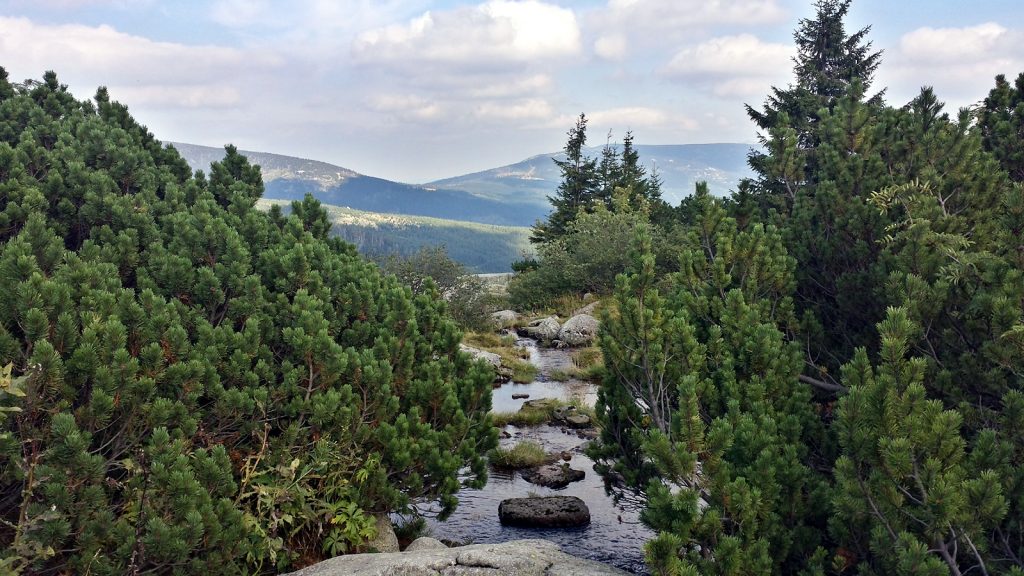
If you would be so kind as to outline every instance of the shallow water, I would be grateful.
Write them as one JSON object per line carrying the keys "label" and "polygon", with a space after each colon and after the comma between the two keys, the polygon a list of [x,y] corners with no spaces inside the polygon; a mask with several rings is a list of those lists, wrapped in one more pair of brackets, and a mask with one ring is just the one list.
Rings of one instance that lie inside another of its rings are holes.
{"label": "shallow water", "polygon": [[[481,490],[464,489],[458,495],[460,503],[454,514],[445,522],[429,521],[435,537],[463,542],[494,543],[527,538],[542,538],[556,543],[566,552],[578,557],[599,561],[638,574],[647,574],[643,559],[643,544],[655,535],[639,523],[637,511],[617,507],[605,490],[603,480],[593,471],[593,461],[582,454],[583,441],[575,432],[548,425],[531,428],[507,427],[505,431],[513,436],[501,441],[503,446],[510,446],[521,441],[530,440],[541,443],[547,451],[569,451],[572,455],[570,466],[586,472],[586,478],[557,491],[525,482],[517,472],[491,472],[488,484]],[[533,529],[502,526],[498,520],[497,507],[503,499],[529,495],[567,495],[582,498],[590,510],[592,519],[590,526],[568,529]],[[506,384],[494,390],[494,411],[518,410],[524,400],[511,400],[511,394],[530,393],[530,399],[543,398],[578,399],[592,406],[597,396],[594,385],[581,381],[555,382],[547,379],[550,370],[563,368],[572,363],[568,350],[537,349],[532,340],[522,339],[516,344],[531,347],[531,360],[539,369],[538,381],[528,384]]]}

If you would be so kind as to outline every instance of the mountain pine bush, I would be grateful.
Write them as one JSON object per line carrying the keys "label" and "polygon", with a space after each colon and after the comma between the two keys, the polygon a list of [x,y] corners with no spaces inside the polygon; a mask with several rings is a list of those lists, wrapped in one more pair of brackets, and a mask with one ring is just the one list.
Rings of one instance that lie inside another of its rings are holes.
{"label": "mountain pine bush", "polygon": [[101,87],[92,101],[77,101],[51,72],[39,81],[14,84],[0,71],[0,368],[0,572],[106,574],[272,573],[360,547],[375,532],[373,515],[436,500],[442,514],[452,511],[459,487],[485,481],[484,453],[497,443],[489,418],[491,373],[457,351],[460,334],[436,294],[415,295],[359,258],[351,246],[326,236],[331,225],[315,200],[296,203],[290,215],[253,209],[263,190],[260,171],[229,145],[224,160],[194,175],[173,148],[163,146]]}

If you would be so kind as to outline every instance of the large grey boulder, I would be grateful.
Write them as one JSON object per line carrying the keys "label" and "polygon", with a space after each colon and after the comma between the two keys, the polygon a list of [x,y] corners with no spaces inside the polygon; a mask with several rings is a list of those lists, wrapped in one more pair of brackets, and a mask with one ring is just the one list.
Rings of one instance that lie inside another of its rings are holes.
{"label": "large grey boulder", "polygon": [[545,540],[519,540],[498,544],[480,544],[454,548],[383,554],[360,554],[341,556],[316,564],[291,574],[290,576],[627,576],[624,571],[592,561],[576,558],[561,551],[556,544]]}
{"label": "large grey boulder", "polygon": [[460,350],[468,354],[477,360],[482,360],[495,368],[496,381],[501,382],[505,382],[511,379],[513,372],[511,368],[503,365],[501,358],[498,354],[493,353],[460,343]]}
{"label": "large grey boulder", "polygon": [[387,515],[377,515],[376,520],[377,537],[367,544],[367,548],[378,552],[387,553],[399,551],[399,543],[391,522]]}
{"label": "large grey boulder", "polygon": [[443,550],[448,548],[444,543],[434,538],[423,536],[413,541],[406,547],[405,552],[415,552],[429,550]]}
{"label": "large grey boulder", "polygon": [[572,496],[549,496],[505,499],[499,505],[499,519],[502,525],[544,528],[571,527],[583,526],[589,524],[591,519],[589,510],[585,503],[580,498]]}
{"label": "large grey boulder", "polygon": [[518,321],[518,314],[512,310],[501,310],[491,314],[491,319],[494,326],[498,328],[505,328],[513,326]]}
{"label": "large grey boulder", "polygon": [[534,484],[551,488],[558,489],[566,487],[569,483],[579,481],[585,478],[585,472],[583,471],[570,468],[568,464],[549,464],[522,471],[522,476],[526,481]]}
{"label": "large grey boulder", "polygon": [[482,360],[496,368],[500,368],[502,363],[499,355],[491,352],[486,351],[460,343],[459,347],[461,351],[468,354],[478,360]]}
{"label": "large grey boulder", "polygon": [[588,314],[578,314],[569,319],[560,328],[557,339],[566,345],[571,346],[585,346],[591,344],[597,336],[599,325],[599,320]]}
{"label": "large grey boulder", "polygon": [[523,330],[527,335],[546,343],[550,342],[558,337],[560,329],[560,325],[556,317],[550,316],[542,319],[535,320],[529,323]]}

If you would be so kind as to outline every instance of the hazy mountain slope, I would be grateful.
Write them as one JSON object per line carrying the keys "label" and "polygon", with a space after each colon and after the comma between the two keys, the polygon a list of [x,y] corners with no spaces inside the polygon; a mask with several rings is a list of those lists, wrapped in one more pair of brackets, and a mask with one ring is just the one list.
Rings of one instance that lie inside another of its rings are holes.
{"label": "hazy mountain slope", "polygon": [[[673,205],[692,192],[697,181],[706,179],[713,194],[726,195],[735,188],[740,179],[752,174],[745,161],[752,145],[735,143],[717,144],[665,145],[637,145],[641,161],[649,172],[654,165],[663,179],[663,197]],[[497,200],[509,200],[541,206],[548,206],[547,196],[553,194],[560,180],[560,174],[552,159],[565,157],[561,152],[538,155],[510,165],[432,182],[430,186],[468,191],[476,195]],[[600,156],[600,148],[589,148],[589,156],[596,157]]]}
{"label": "hazy mountain slope", "polygon": [[[483,273],[508,272],[512,261],[522,258],[523,250],[532,251],[528,240],[529,228],[498,226],[425,217],[368,212],[323,204],[334,224],[331,232],[356,245],[360,252],[369,256],[396,253],[409,256],[423,246],[446,246],[450,257],[476,272]],[[257,205],[263,210],[274,204],[279,204],[288,209],[289,203],[283,200],[263,199]]]}
{"label": "hazy mountain slope", "polygon": [[[522,202],[515,199],[492,199],[461,190],[405,184],[363,175],[349,169],[321,162],[268,153],[241,151],[251,162],[261,166],[265,187],[265,198],[291,200],[303,198],[308,192],[323,203],[368,211],[406,214],[501,225],[532,225],[535,220],[545,217],[549,209],[546,203]],[[193,169],[209,171],[210,162],[223,158],[223,149],[180,143],[172,143]]]}

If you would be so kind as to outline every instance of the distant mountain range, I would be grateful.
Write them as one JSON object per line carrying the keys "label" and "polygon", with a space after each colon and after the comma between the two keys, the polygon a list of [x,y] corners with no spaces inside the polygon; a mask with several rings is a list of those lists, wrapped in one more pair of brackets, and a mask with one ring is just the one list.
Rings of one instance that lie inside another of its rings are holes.
{"label": "distant mountain range", "polygon": [[[640,160],[649,173],[655,169],[663,180],[662,193],[664,200],[674,205],[693,192],[696,182],[702,180],[708,182],[710,191],[714,194],[723,196],[729,194],[741,179],[753,175],[746,162],[751,145],[735,143],[715,144],[663,145],[636,145]],[[432,182],[428,186],[444,189],[464,190],[478,196],[498,200],[527,202],[548,207],[548,196],[553,195],[561,179],[559,171],[553,160],[565,158],[565,154],[560,152],[538,155],[514,164]],[[601,148],[588,148],[588,156],[600,157]]]}
{"label": "distant mountain range", "polygon": [[[270,199],[301,200],[308,192],[325,204],[366,211],[414,215],[498,225],[527,226],[545,217],[549,210],[548,206],[535,203],[492,199],[461,190],[406,184],[363,175],[349,169],[322,162],[268,153],[240,150],[252,163],[260,165],[265,185],[264,197]],[[194,170],[201,169],[208,172],[210,163],[223,158],[224,149],[181,143],[171,143]]]}
{"label": "distant mountain range", "polygon": [[[404,214],[498,225],[529,226],[549,213],[550,207],[547,197],[554,194],[561,177],[552,159],[564,157],[562,153],[541,154],[514,164],[419,185],[401,183],[360,174],[350,169],[322,162],[262,152],[240,151],[261,167],[266,189],[264,197],[287,200],[300,199],[309,192],[323,203],[366,211]],[[751,175],[745,161],[751,145],[726,143],[721,144],[663,145],[637,145],[641,161],[648,170],[656,169],[663,180],[663,197],[673,206],[692,192],[697,180],[706,180],[713,194],[727,195],[741,178]],[[208,171],[211,162],[223,158],[224,149],[181,143],[172,143],[193,169]],[[590,156],[599,156],[600,148],[589,149]]]}
{"label": "distant mountain range", "polygon": [[[510,165],[420,185],[406,184],[368,176],[333,164],[275,154],[242,150],[251,162],[260,165],[265,185],[262,206],[302,199],[309,192],[325,206],[334,223],[333,232],[356,245],[366,255],[397,253],[407,255],[424,246],[446,245],[450,257],[477,272],[509,272],[511,262],[530,250],[528,226],[550,213],[547,197],[554,194],[561,177],[552,159],[562,157],[560,153],[544,154]],[[750,146],[745,144],[701,144],[697,145],[638,145],[639,158],[650,171],[654,166],[663,179],[663,197],[673,205],[691,192],[697,180],[706,180],[713,194],[726,195],[740,179],[750,174],[745,162]],[[172,142],[193,170],[209,171],[210,163],[223,159],[224,149]],[[599,156],[600,149],[590,149],[590,156]]]}

